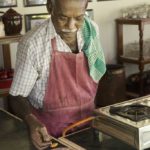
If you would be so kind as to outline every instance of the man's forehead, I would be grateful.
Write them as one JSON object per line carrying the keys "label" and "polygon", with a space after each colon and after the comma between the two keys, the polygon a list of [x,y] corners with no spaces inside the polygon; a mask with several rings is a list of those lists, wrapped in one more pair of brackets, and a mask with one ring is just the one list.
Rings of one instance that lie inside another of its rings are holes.
{"label": "man's forehead", "polygon": [[[46,0],[50,2],[51,1],[52,5],[53,3],[54,5],[60,3],[58,2],[66,1],[66,0]],[[67,0],[67,1],[71,2],[72,1],[83,2],[83,1],[87,2],[89,0]]]}

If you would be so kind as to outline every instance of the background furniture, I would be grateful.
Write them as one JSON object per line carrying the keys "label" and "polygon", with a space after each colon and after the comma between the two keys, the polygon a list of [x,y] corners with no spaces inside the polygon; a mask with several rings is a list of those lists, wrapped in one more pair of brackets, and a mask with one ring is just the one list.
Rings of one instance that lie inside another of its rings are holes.
{"label": "background furniture", "polygon": [[[142,78],[144,70],[144,67],[145,65],[150,63],[150,57],[148,58],[144,58],[143,51],[144,53],[143,44],[144,27],[145,24],[150,24],[150,19],[134,19],[118,18],[120,19],[116,19],[117,35],[117,57],[118,63],[120,63],[122,64],[126,62],[127,63],[134,64],[138,65],[140,77],[140,85],[139,89],[140,89],[138,93],[135,93],[127,92],[128,95],[130,95],[134,97],[138,97],[144,95],[143,90],[143,82]],[[139,30],[139,57],[135,59],[135,58],[126,57],[124,56],[123,45],[123,25],[137,25]]]}
{"label": "background furniture", "polygon": [[106,66],[107,70],[106,72],[100,81],[98,86],[97,93],[95,99],[95,104],[97,108],[99,107],[103,107],[109,105],[115,104],[116,103],[121,102],[126,100],[126,96],[125,79],[125,71],[123,65],[117,64],[107,64]]}
{"label": "background furniture", "polygon": [[[5,69],[9,69],[11,68],[11,64],[10,49],[10,44],[13,43],[18,42],[22,36],[23,35],[17,35],[13,36],[10,36],[0,37],[0,45],[2,45],[3,57],[4,63],[4,67]],[[5,96],[9,95],[8,94],[9,88],[3,88],[5,89],[0,89],[0,97]]]}

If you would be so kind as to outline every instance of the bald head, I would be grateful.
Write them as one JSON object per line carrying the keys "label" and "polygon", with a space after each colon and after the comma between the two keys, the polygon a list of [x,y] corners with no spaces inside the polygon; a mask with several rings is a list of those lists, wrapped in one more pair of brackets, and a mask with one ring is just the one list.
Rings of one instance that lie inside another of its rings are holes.
{"label": "bald head", "polygon": [[70,40],[71,42],[71,38],[75,38],[77,32],[79,28],[81,28],[83,24],[84,20],[85,12],[87,7],[88,1],[89,0],[48,0],[47,2],[47,6],[48,10],[51,15],[51,18],[54,26],[57,33],[58,34],[59,34],[64,41],[65,38],[65,41]]}
{"label": "bald head", "polygon": [[47,0],[47,9],[50,14],[51,14],[51,13],[53,9],[57,9],[59,7],[56,7],[61,5],[61,3],[66,3],[66,1],[70,1],[68,2],[73,4],[73,1],[83,2],[82,3],[84,2],[85,6],[86,9],[88,5],[88,0]]}

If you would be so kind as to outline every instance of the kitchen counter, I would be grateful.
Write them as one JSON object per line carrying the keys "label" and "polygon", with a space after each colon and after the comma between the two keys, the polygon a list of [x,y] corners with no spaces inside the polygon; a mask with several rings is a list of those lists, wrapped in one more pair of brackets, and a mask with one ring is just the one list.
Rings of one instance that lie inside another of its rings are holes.
{"label": "kitchen counter", "polygon": [[[27,128],[23,121],[19,118],[2,109],[0,109],[0,150],[36,150],[32,144],[30,140],[30,139]],[[52,142],[56,143],[57,141],[58,145],[57,148],[63,147],[71,148],[68,150],[73,150],[72,146],[65,144],[57,139],[56,139],[52,137]],[[50,150],[50,147],[46,149],[46,150]]]}
{"label": "kitchen counter", "polygon": [[[35,150],[29,139],[29,137],[26,126],[25,125],[20,119],[0,109],[0,150]],[[65,138],[60,139],[67,145],[72,143],[64,142],[64,139],[66,139],[78,144],[88,150],[136,150],[126,144],[125,144],[118,140],[112,138],[108,138],[103,141],[104,142],[99,143],[97,139],[98,138],[95,138],[92,130],[88,130],[85,132],[81,132],[77,134],[73,134]]]}
{"label": "kitchen counter", "polygon": [[103,135],[101,134],[103,140],[100,142],[99,140],[98,131],[97,131],[92,128],[87,128],[89,129],[83,129],[85,130],[75,133],[71,134],[65,137],[61,137],[60,140],[61,140],[65,143],[72,145],[77,144],[77,146],[81,146],[76,149],[78,150],[136,150],[136,149],[126,144],[121,141],[114,138],[108,136],[104,134]]}
{"label": "kitchen counter", "polygon": [[0,149],[3,150],[35,150],[29,139],[29,136],[25,125],[22,120],[0,109]]}

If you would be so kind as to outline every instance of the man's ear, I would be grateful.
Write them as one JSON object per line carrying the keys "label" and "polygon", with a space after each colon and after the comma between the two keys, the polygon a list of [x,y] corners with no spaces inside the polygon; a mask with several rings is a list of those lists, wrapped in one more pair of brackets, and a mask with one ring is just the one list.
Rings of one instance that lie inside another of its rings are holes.
{"label": "man's ear", "polygon": [[48,13],[51,14],[52,10],[52,4],[51,0],[47,0],[47,4],[46,5]]}

